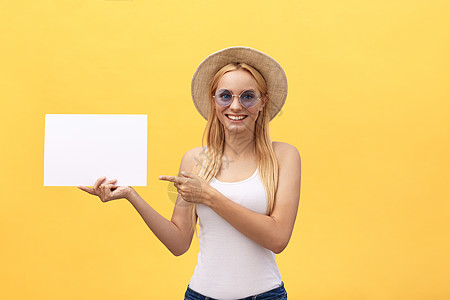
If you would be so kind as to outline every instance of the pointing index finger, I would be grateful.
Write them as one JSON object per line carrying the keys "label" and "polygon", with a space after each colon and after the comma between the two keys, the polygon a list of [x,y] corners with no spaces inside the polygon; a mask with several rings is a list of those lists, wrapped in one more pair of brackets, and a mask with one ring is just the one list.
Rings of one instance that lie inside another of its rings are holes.
{"label": "pointing index finger", "polygon": [[179,177],[174,176],[162,175],[163,176],[159,176],[160,181],[161,180],[170,181],[175,183],[179,181]]}

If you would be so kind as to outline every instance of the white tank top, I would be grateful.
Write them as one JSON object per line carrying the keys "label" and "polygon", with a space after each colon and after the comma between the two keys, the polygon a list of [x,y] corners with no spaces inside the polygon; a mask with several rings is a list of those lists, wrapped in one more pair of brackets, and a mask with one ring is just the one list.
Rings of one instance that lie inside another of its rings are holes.
{"label": "white tank top", "polygon": [[[232,299],[243,298],[268,291],[281,286],[281,276],[276,262],[275,253],[257,244],[236,229],[206,205],[199,204],[197,207],[200,229],[199,235],[200,251],[198,255],[198,262],[190,282],[189,287],[193,290],[208,297],[219,299]],[[252,176],[242,181],[236,182],[221,182],[214,177],[209,184],[229,199],[257,213],[266,214],[267,208],[267,199],[265,190],[260,178],[257,168]]]}

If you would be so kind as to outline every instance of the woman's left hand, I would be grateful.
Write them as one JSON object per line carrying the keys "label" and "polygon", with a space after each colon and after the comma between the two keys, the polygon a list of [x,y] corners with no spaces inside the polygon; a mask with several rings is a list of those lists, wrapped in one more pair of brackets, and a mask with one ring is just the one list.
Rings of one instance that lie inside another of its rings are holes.
{"label": "woman's left hand", "polygon": [[177,189],[178,192],[183,199],[184,200],[190,203],[207,204],[210,199],[210,192],[212,188],[203,178],[197,175],[186,172],[181,172],[182,177],[163,175],[158,177],[160,180],[171,181]]}

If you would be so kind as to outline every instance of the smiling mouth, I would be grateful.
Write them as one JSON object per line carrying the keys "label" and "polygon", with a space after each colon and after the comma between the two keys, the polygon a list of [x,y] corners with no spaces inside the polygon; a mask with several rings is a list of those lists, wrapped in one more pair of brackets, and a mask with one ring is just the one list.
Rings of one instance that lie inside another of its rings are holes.
{"label": "smiling mouth", "polygon": [[237,115],[231,115],[225,114],[227,118],[233,121],[239,121],[244,119],[248,116],[246,115],[241,115],[235,116]]}

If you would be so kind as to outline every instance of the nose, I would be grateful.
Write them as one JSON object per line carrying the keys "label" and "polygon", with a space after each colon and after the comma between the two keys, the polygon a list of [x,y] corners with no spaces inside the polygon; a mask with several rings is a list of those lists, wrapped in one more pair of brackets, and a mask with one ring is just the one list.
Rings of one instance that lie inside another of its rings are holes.
{"label": "nose", "polygon": [[238,95],[232,95],[233,99],[232,103],[230,105],[230,109],[234,111],[238,111],[242,109],[242,105],[241,105],[239,97],[241,97]]}

